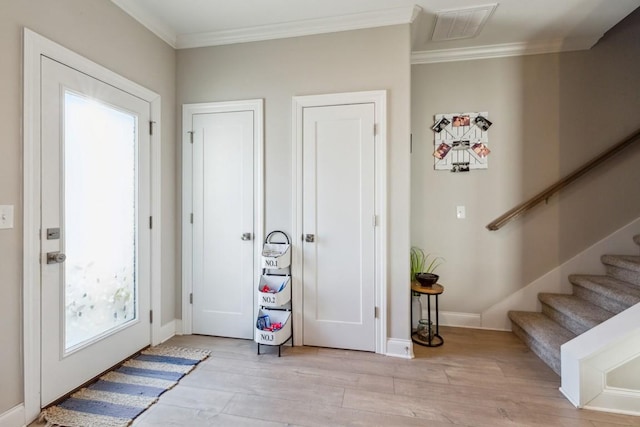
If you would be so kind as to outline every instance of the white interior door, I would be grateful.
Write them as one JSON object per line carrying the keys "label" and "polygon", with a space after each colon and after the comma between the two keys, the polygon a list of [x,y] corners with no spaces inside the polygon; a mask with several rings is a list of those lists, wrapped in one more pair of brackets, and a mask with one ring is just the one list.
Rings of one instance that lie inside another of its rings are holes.
{"label": "white interior door", "polygon": [[303,108],[303,233],[305,237],[303,244],[303,344],[309,345],[371,351],[375,351],[375,164],[374,103]]}
{"label": "white interior door", "polygon": [[41,404],[46,405],[150,344],[150,192],[149,103],[55,61],[42,57],[41,95],[42,99],[41,124],[42,134],[41,157],[41,275],[42,279],[41,302]]}
{"label": "white interior door", "polygon": [[255,212],[254,198],[256,189],[254,180],[255,142],[255,110],[235,110],[233,106],[220,111],[211,103],[212,108],[189,116],[193,142],[193,307],[192,332],[198,334],[252,339],[254,330],[254,284],[258,277],[254,266],[255,240]]}

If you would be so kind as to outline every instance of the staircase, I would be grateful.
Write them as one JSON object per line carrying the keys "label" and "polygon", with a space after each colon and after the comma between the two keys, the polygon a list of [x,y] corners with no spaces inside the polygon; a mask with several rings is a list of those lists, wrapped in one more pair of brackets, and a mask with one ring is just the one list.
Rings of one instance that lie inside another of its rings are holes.
{"label": "staircase", "polygon": [[[538,298],[542,305],[542,312],[510,311],[508,315],[512,323],[512,330],[519,337],[544,361],[559,375],[561,368],[560,349],[561,345],[632,306],[640,302],[640,256],[618,255],[603,255],[601,259],[606,268],[606,275],[602,276],[573,274],[568,276],[573,288],[573,294],[539,293]],[[640,247],[640,235],[636,235],[633,239]]]}

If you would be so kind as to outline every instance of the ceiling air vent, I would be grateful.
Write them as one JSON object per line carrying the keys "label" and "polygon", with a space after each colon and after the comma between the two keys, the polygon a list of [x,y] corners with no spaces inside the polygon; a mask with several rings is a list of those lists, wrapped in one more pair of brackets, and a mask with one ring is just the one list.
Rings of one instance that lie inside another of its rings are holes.
{"label": "ceiling air vent", "polygon": [[498,5],[497,3],[469,8],[447,10],[436,12],[436,21],[432,38],[433,41],[444,41],[476,37],[479,34],[487,20],[492,14]]}

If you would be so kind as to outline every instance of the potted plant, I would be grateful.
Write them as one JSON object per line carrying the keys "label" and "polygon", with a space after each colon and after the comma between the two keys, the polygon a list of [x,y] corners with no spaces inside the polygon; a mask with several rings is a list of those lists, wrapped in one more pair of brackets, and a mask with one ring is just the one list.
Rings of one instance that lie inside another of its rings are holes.
{"label": "potted plant", "polygon": [[412,247],[410,252],[411,268],[411,280],[419,282],[421,286],[431,286],[437,282],[440,277],[433,272],[440,266],[444,260],[442,257],[434,257],[432,258],[430,254],[426,254],[420,247]]}
{"label": "potted plant", "polygon": [[[430,254],[426,254],[420,247],[412,247],[410,251],[411,282],[419,282],[421,286],[431,286],[437,282],[439,276],[434,274],[435,269],[445,260],[440,257],[432,258]],[[412,292],[412,332],[416,332],[418,327],[419,321],[422,316],[422,306],[420,298],[420,294],[416,292]]]}

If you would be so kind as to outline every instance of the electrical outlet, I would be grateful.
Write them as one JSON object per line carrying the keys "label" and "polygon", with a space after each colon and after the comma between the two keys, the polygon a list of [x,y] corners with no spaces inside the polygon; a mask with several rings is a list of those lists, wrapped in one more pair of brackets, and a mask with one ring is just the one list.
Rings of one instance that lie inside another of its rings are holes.
{"label": "electrical outlet", "polygon": [[0,229],[10,229],[14,227],[14,205],[0,205]]}
{"label": "electrical outlet", "polygon": [[465,219],[466,217],[466,211],[465,206],[457,206],[456,209],[456,215],[457,219]]}

